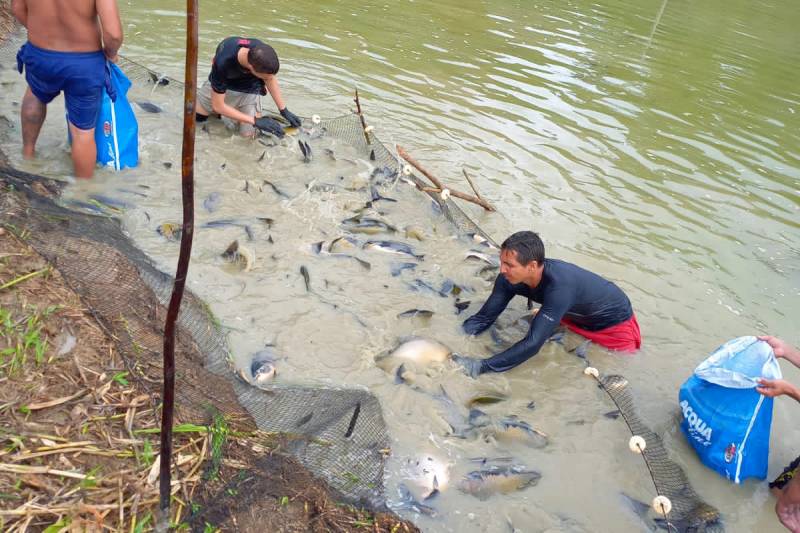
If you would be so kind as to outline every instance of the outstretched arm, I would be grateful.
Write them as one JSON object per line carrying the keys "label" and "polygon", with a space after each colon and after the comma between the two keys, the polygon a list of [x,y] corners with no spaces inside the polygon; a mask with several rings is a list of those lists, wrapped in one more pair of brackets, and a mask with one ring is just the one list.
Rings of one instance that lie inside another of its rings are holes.
{"label": "outstretched arm", "polygon": [[466,333],[473,335],[480,334],[493,324],[497,317],[501,314],[515,294],[512,286],[503,275],[498,275],[494,285],[490,296],[478,312],[463,322],[462,327]]}
{"label": "outstretched arm", "polygon": [[95,4],[102,31],[103,48],[106,56],[110,61],[117,62],[117,55],[123,41],[123,31],[116,0],[96,0]]}
{"label": "outstretched arm", "polygon": [[268,80],[264,82],[266,89],[269,93],[274,101],[276,105],[278,110],[280,111],[286,108],[286,106],[282,98],[281,92],[278,81],[277,76],[273,75]]}
{"label": "outstretched arm", "polygon": [[534,318],[526,337],[508,349],[487,359],[483,360],[481,372],[501,372],[511,369],[536,355],[542,346],[553,333],[554,329],[559,325],[562,318],[571,306],[572,300],[572,293],[562,292],[548,295],[539,311]]}
{"label": "outstretched arm", "polygon": [[760,393],[769,397],[776,397],[782,395],[786,395],[791,397],[800,403],[800,389],[788,381],[780,379],[772,380],[761,378],[763,379],[759,379],[759,386],[755,389]]}
{"label": "outstretched arm", "polygon": [[27,27],[27,4],[26,0],[12,0],[12,12],[15,17],[23,26]]}

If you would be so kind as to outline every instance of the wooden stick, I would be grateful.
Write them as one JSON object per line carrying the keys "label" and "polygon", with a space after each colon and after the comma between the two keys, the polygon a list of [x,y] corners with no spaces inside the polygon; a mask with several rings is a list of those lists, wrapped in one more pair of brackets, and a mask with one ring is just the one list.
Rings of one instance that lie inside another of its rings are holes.
{"label": "wooden stick", "polygon": [[432,182],[435,186],[441,190],[447,188],[442,184],[443,183],[425,169],[415,160],[399,145],[397,145],[397,151],[400,156],[415,168]]}
{"label": "wooden stick", "polygon": [[44,402],[39,402],[30,404],[26,407],[31,411],[44,409],[50,407],[56,406],[69,401],[74,400],[86,394],[89,390],[82,390],[70,396],[52,400]]}
{"label": "wooden stick", "polygon": [[462,168],[462,171],[469,184],[474,192],[476,197],[480,199],[482,199],[481,195],[480,194],[476,188],[469,175],[466,170]]}
{"label": "wooden stick", "polygon": [[[0,510],[0,516],[15,516],[36,515],[61,514],[76,511],[76,506],[54,507],[49,508],[40,506],[34,507],[25,507],[13,510]],[[106,510],[115,510],[120,504],[99,504],[95,505],[87,504],[78,504],[77,511],[78,513]],[[150,505],[158,502],[157,497],[143,502],[141,504]],[[132,504],[129,501],[120,505],[128,507]]]}
{"label": "wooden stick", "polygon": [[84,480],[88,476],[77,472],[72,472],[54,469],[44,466],[13,465],[11,464],[0,464],[0,471],[22,474],[48,474]]}
{"label": "wooden stick", "polygon": [[42,274],[48,271],[50,267],[48,266],[38,271],[32,272],[19,277],[4,284],[0,287],[0,291],[11,287],[16,284],[31,278]]}
{"label": "wooden stick", "polygon": [[[494,207],[482,198],[469,195],[456,190],[451,189],[443,185],[441,181],[425,169],[404,150],[401,146],[397,145],[397,153],[405,160],[431,181],[436,187],[438,191],[424,191],[427,192],[436,192],[440,193],[448,188],[451,196],[479,205],[488,211],[492,212],[496,211]],[[424,187],[420,190],[428,189]]]}
{"label": "wooden stick", "polygon": [[199,0],[186,0],[186,40],[183,131],[181,181],[183,213],[183,231],[181,237],[180,248],[173,288],[168,307],[163,336],[163,388],[160,444],[159,515],[156,521],[156,531],[165,532],[169,529],[171,490],[172,431],[175,399],[175,343],[176,323],[182,301],[191,255],[194,225],[194,168],[196,125],[195,110],[197,99],[197,67],[199,32],[198,25],[199,11]]}
{"label": "wooden stick", "polygon": [[355,96],[354,100],[356,104],[357,108],[357,112],[358,116],[359,116],[366,142],[368,146],[371,144],[369,134],[366,130],[367,126],[361,109],[359,97],[358,93],[358,89],[356,87],[355,92]]}

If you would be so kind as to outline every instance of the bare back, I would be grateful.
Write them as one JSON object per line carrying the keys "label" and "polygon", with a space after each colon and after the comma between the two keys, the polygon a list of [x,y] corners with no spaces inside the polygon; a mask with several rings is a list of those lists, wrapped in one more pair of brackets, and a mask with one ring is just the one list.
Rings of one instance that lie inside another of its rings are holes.
{"label": "bare back", "polygon": [[88,52],[102,50],[101,32],[95,0],[26,0],[28,17],[27,24],[29,41],[36,46],[47,49],[61,51]]}

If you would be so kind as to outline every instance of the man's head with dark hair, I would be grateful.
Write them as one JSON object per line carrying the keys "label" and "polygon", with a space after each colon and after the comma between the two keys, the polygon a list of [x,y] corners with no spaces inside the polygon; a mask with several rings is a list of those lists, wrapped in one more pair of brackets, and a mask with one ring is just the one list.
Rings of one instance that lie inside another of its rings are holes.
{"label": "man's head with dark hair", "polygon": [[516,259],[522,265],[526,265],[532,261],[536,261],[540,265],[545,261],[545,255],[544,244],[537,233],[530,231],[521,231],[513,234],[504,241],[501,246],[501,250],[516,251]]}
{"label": "man's head with dark hair", "polygon": [[524,283],[535,288],[541,280],[545,260],[544,245],[537,233],[529,231],[522,231],[513,234],[502,243],[500,255],[500,271],[509,283],[514,284]]}
{"label": "man's head with dark hair", "polygon": [[274,75],[278,73],[280,66],[279,60],[275,51],[271,46],[264,44],[259,44],[251,47],[248,51],[247,59],[254,72],[258,74],[267,74]]}

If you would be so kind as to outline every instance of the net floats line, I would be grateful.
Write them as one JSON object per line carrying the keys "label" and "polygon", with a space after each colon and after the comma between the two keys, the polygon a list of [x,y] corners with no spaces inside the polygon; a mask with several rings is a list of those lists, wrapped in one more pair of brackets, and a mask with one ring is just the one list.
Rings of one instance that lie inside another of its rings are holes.
{"label": "net floats line", "polygon": [[[658,494],[658,489],[653,471],[644,452],[647,446],[646,440],[641,435],[632,435],[628,442],[628,446],[631,452],[641,455],[647,468],[657,494],[653,499],[651,503],[653,510],[663,516],[669,530],[673,530],[674,526],[669,522],[668,515],[672,509],[672,502],[667,496]],[[584,369],[584,375],[593,377],[608,394],[606,388],[600,378],[598,369],[590,366]],[[620,412],[626,421],[626,425],[631,429],[625,418],[624,412],[620,408]],[[613,401],[615,399],[609,394]]]}

